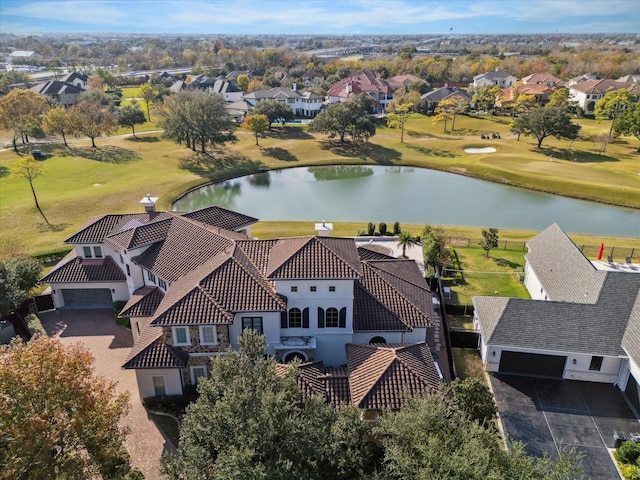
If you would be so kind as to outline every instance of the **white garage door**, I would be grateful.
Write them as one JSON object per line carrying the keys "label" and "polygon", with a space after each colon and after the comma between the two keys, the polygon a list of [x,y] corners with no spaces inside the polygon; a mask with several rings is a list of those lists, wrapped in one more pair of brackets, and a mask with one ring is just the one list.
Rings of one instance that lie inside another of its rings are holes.
{"label": "white garage door", "polygon": [[62,289],[62,294],[66,308],[106,308],[113,307],[113,302],[110,289]]}

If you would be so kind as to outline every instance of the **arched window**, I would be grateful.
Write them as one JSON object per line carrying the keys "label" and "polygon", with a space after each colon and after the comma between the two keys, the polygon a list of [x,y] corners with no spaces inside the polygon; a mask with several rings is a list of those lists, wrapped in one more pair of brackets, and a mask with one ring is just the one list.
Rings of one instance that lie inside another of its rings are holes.
{"label": "arched window", "polygon": [[302,328],[302,313],[300,309],[296,308],[291,308],[288,313],[288,328]]}
{"label": "arched window", "polygon": [[290,363],[294,361],[295,359],[299,359],[303,362],[305,362],[308,360],[306,356],[303,353],[294,351],[286,354],[282,360],[286,363]]}
{"label": "arched window", "polygon": [[325,323],[327,328],[335,328],[339,326],[339,313],[337,309],[332,307],[331,307],[326,310],[325,317]]}
{"label": "arched window", "polygon": [[378,344],[387,343],[386,339],[384,337],[380,336],[376,336],[372,338],[371,338],[369,342],[369,344]]}

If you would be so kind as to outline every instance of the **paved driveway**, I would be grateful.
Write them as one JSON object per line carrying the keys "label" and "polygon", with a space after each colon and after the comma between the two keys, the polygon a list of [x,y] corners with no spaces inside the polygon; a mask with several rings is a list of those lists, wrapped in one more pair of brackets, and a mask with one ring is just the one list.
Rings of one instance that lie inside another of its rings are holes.
{"label": "paved driveway", "polygon": [[96,373],[117,382],[117,392],[130,392],[130,410],[127,416],[123,418],[123,424],[129,427],[131,431],[126,440],[125,444],[131,456],[132,465],[140,469],[149,480],[160,479],[159,462],[161,454],[165,451],[175,451],[174,446],[159,430],[142,405],[138,392],[134,370],[122,370],[121,366],[126,358],[133,343],[131,333],[115,323],[112,309],[100,309],[96,310],[61,310],[39,313],[44,327],[50,336],[58,337],[63,344],[81,343],[90,350],[95,358],[94,364]]}
{"label": "paved driveway", "polygon": [[582,465],[586,479],[616,479],[620,478],[608,450],[614,447],[613,431],[634,432],[640,431],[640,425],[617,387],[598,383],[555,380],[492,374],[490,378],[503,428],[510,440],[523,442],[529,455],[541,456],[546,452],[548,456],[557,457],[559,448],[575,446],[583,454]]}

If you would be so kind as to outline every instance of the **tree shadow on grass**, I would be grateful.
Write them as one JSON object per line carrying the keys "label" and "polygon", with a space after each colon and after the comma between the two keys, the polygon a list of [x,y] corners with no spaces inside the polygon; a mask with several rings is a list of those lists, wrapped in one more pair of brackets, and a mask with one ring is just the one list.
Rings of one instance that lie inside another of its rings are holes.
{"label": "tree shadow on grass", "polygon": [[298,158],[287,150],[279,147],[270,147],[266,148],[261,148],[263,155],[273,158],[278,160],[287,162],[298,161]]}
{"label": "tree shadow on grass", "polygon": [[265,170],[265,166],[262,162],[250,159],[249,157],[233,152],[218,152],[199,153],[193,152],[182,158],[179,163],[179,167],[199,176],[210,179],[214,181],[219,179],[236,177]]}
{"label": "tree shadow on grass", "polygon": [[129,137],[125,138],[125,141],[137,143],[153,143],[160,142],[160,137],[156,136],[137,136],[135,137]]}
{"label": "tree shadow on grass", "polygon": [[10,169],[7,167],[3,165],[0,165],[0,178],[8,176],[10,173]]}
{"label": "tree shadow on grass", "polygon": [[579,163],[593,163],[616,162],[620,161],[616,158],[603,153],[584,151],[586,150],[575,150],[568,148],[558,148],[544,147],[538,148],[533,148],[529,151],[536,153],[543,153],[549,159],[552,154],[554,159],[563,160]]}
{"label": "tree shadow on grass", "polygon": [[409,144],[407,144],[407,147],[416,151],[424,155],[445,158],[453,158],[459,155],[450,151],[439,149],[434,148],[430,148]]}
{"label": "tree shadow on grass", "polygon": [[52,232],[59,232],[63,231],[70,226],[69,225],[68,223],[54,223],[50,225],[47,225],[44,221],[38,224],[38,231],[41,233]]}
{"label": "tree shadow on grass", "polygon": [[66,156],[76,156],[104,163],[120,164],[140,160],[141,158],[137,153],[131,150],[116,146],[108,145],[101,147],[94,148],[92,147],[70,147],[66,149],[61,149],[58,155],[65,157]]}
{"label": "tree shadow on grass", "polygon": [[522,268],[522,265],[518,263],[502,258],[498,258],[492,257],[494,263],[498,265],[498,266],[512,268],[510,269]]}
{"label": "tree shadow on grass", "polygon": [[299,128],[295,128],[285,127],[286,128],[272,126],[272,129],[264,132],[264,136],[269,138],[286,139],[310,139],[315,138],[306,131]]}
{"label": "tree shadow on grass", "polygon": [[400,153],[393,149],[367,142],[362,143],[349,141],[342,142],[336,141],[324,140],[319,142],[321,149],[328,150],[337,155],[349,158],[357,158],[363,160],[370,159],[381,165],[391,165],[395,161],[399,161],[401,157]]}

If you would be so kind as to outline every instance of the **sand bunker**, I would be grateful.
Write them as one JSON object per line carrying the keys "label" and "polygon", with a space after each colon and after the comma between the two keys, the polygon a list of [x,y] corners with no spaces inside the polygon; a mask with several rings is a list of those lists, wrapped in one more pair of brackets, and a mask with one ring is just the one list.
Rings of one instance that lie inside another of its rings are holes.
{"label": "sand bunker", "polygon": [[492,153],[496,152],[496,149],[493,147],[482,147],[480,148],[466,148],[463,150],[467,153],[473,154]]}

